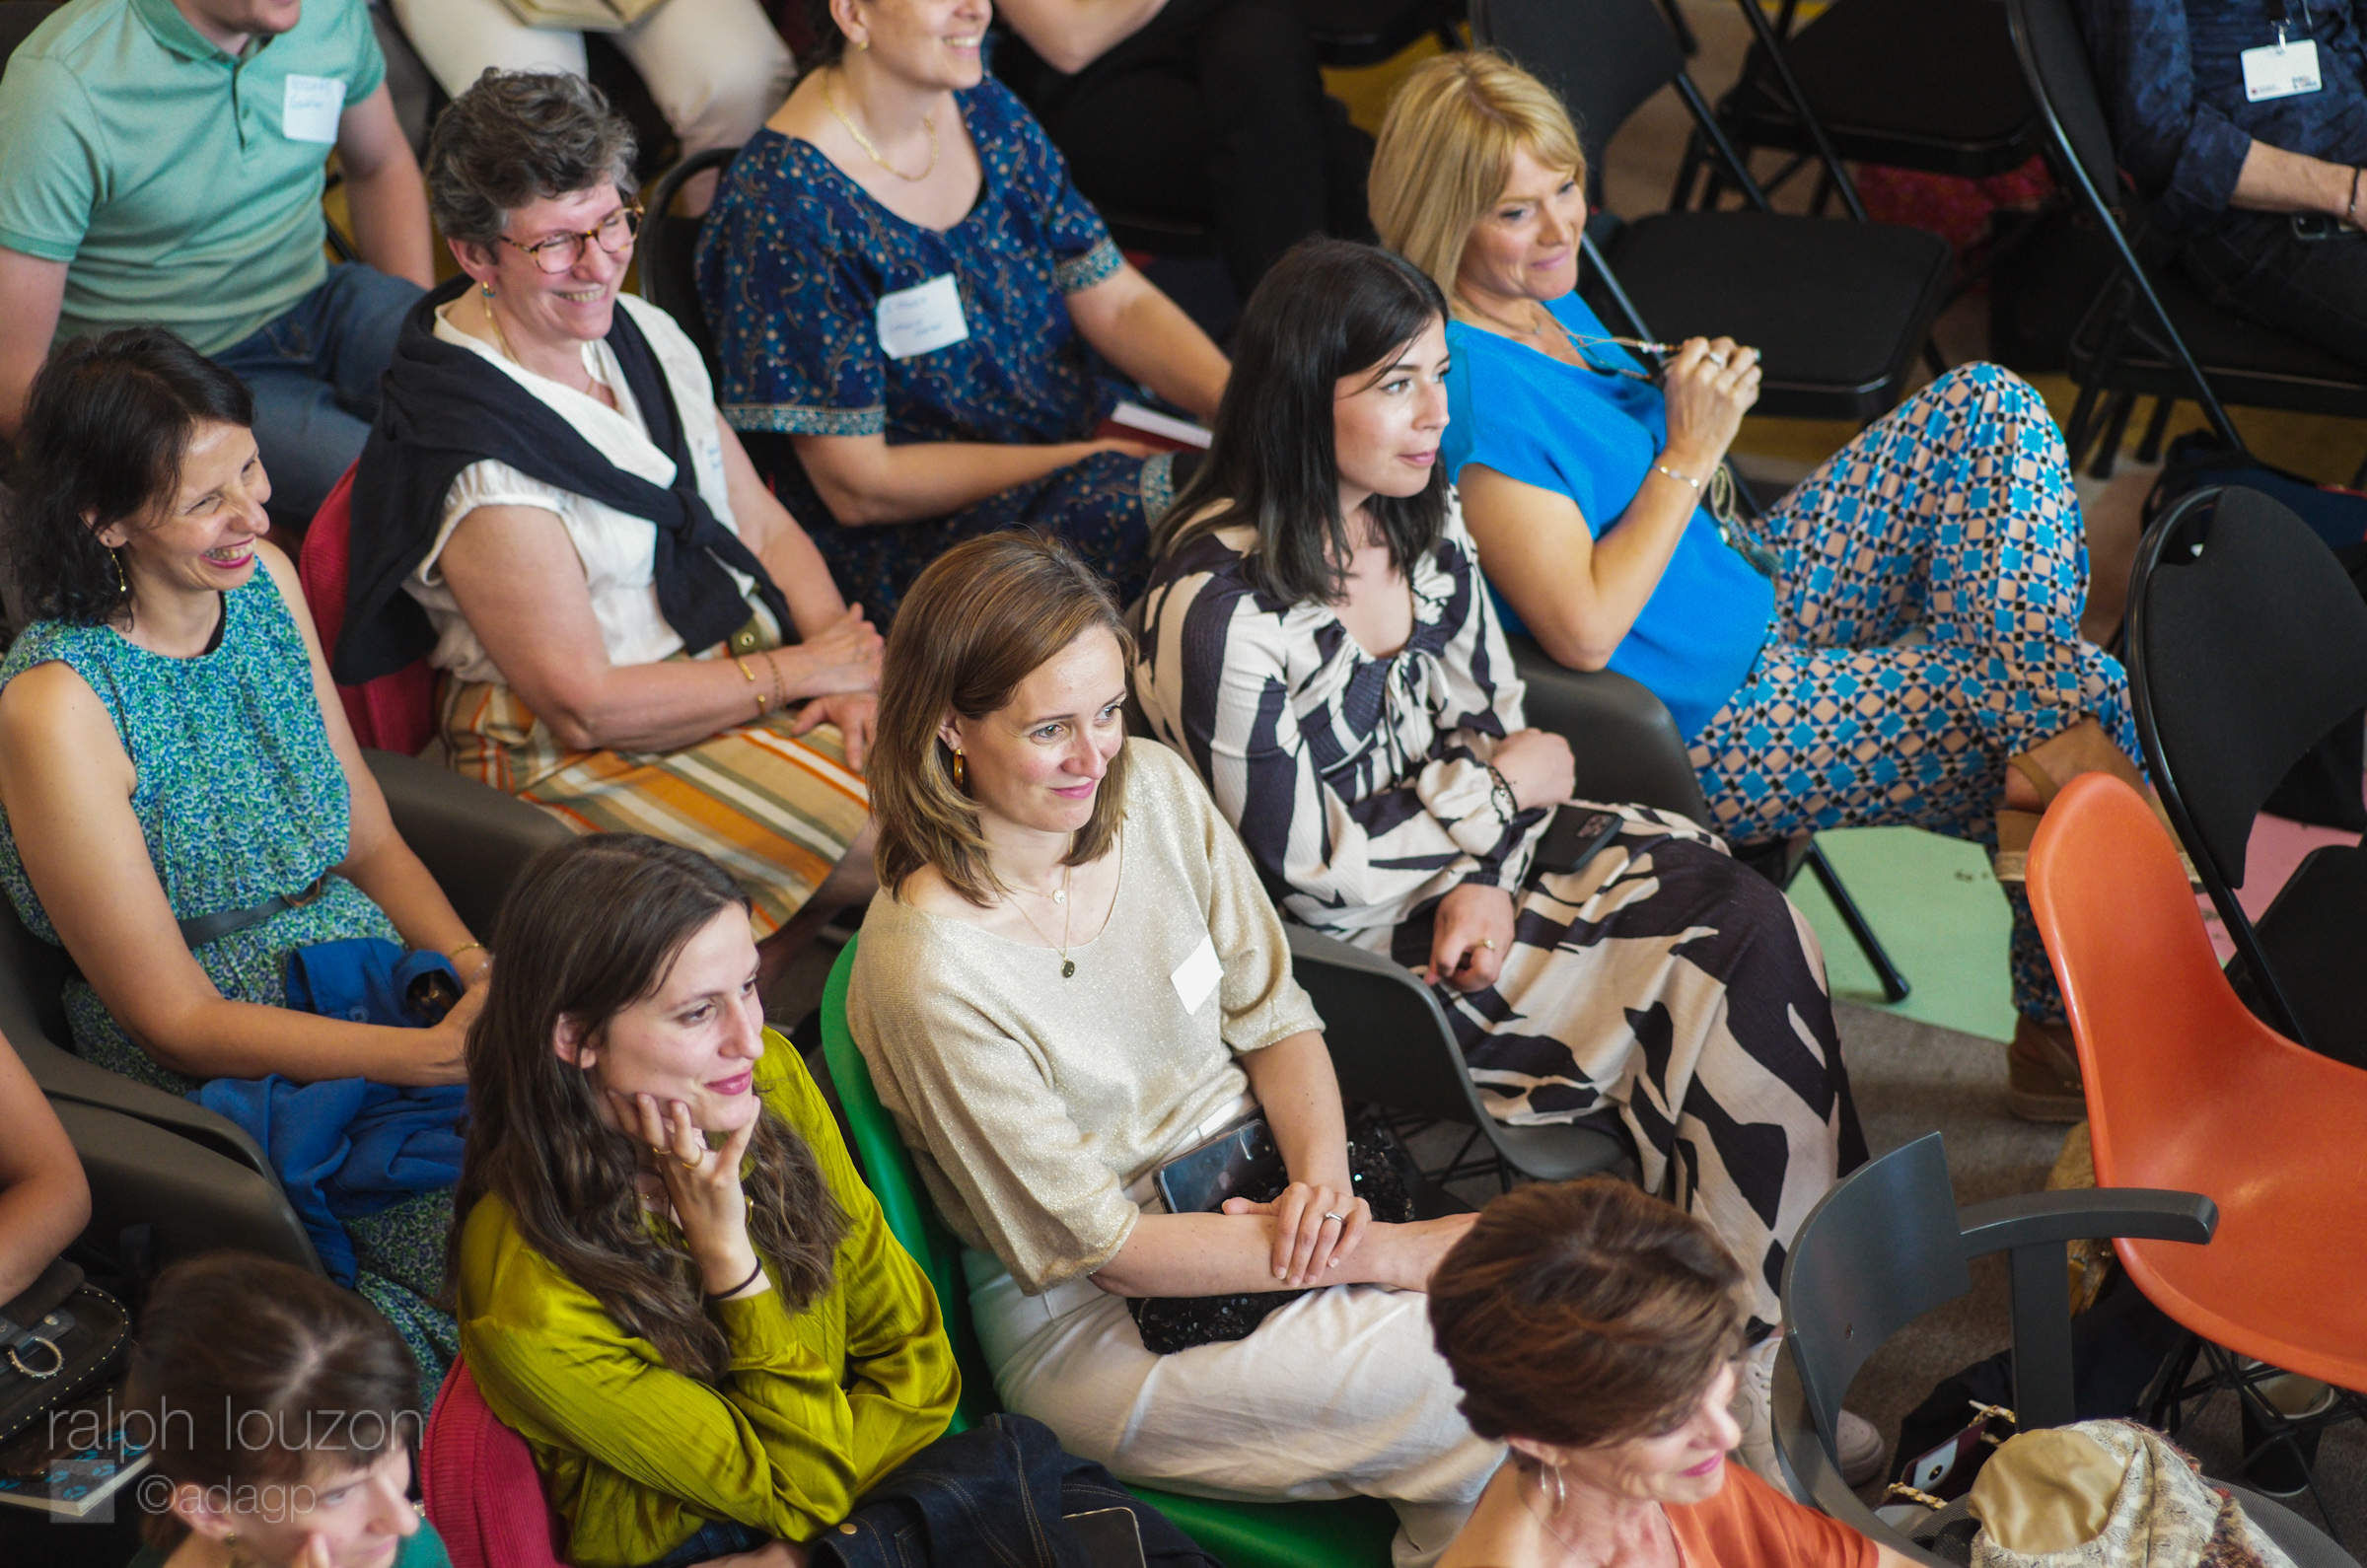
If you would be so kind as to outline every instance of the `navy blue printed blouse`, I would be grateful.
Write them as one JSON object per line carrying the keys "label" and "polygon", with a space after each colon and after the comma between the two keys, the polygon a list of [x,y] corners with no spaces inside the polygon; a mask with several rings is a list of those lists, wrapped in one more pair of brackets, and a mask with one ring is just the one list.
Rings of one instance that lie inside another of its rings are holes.
{"label": "navy blue printed blouse", "polygon": [[[1065,162],[1016,97],[992,78],[954,96],[984,170],[977,203],[958,225],[940,233],[892,214],[810,143],[761,129],[731,164],[698,244],[697,274],[703,308],[716,332],[722,413],[738,431],[839,436],[885,435],[891,444],[941,441],[1045,445],[1089,438],[1123,391],[1101,377],[1067,311],[1066,296],[1110,278],[1122,262],[1102,219],[1073,186]],[[943,518],[902,525],[841,527],[784,450],[771,456],[782,499],[814,536],[845,597],[884,620],[926,562],[960,539],[1004,527],[1030,524],[1063,535],[1131,597],[1147,576],[1147,528],[1171,499],[1170,459],[1102,454]],[[951,274],[969,335],[962,341],[897,360],[882,351],[876,316],[881,298]]]}

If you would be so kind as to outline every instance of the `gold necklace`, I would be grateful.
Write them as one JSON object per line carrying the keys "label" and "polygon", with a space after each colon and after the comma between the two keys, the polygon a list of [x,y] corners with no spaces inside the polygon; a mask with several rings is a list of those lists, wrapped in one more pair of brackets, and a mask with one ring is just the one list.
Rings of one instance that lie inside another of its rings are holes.
{"label": "gold necklace", "polygon": [[[1051,897],[1064,908],[1062,939],[1056,943],[1024,907],[1013,901],[1011,906],[1018,911],[1037,934],[1057,951],[1062,961],[1061,975],[1063,979],[1074,976],[1075,965],[1067,951],[1073,917],[1073,904],[1069,903],[1068,894],[1072,868],[1064,864],[1061,889]],[[1018,891],[1037,891],[1027,889]]]}
{"label": "gold necklace", "polygon": [[920,175],[907,175],[887,162],[876,147],[840,107],[835,90],[838,68],[834,67],[825,82],[825,105],[833,115],[877,166],[903,180],[915,183],[926,180],[934,171],[939,158],[939,143],[933,109],[922,116],[922,123],[929,133],[930,147],[928,161]]}

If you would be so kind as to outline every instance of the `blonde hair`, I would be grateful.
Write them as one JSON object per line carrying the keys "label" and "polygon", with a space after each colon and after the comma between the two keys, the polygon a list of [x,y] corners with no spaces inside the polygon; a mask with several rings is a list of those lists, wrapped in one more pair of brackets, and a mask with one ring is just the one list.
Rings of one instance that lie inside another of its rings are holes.
{"label": "blonde hair", "polygon": [[1566,109],[1548,87],[1496,51],[1476,49],[1432,57],[1413,69],[1393,99],[1378,139],[1369,180],[1370,212],[1381,241],[1430,276],[1453,306],[1460,263],[1472,230],[1505,189],[1516,153],[1524,148],[1547,168],[1570,169],[1584,182],[1584,151]]}

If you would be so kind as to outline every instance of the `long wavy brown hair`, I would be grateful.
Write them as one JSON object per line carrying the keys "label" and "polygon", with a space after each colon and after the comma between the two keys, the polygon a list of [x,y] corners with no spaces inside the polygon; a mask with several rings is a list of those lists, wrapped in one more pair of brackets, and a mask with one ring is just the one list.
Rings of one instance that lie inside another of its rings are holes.
{"label": "long wavy brown hair", "polygon": [[[717,1384],[727,1369],[728,1339],[703,1309],[699,1276],[681,1240],[648,1223],[634,1182],[639,1145],[602,1121],[590,1073],[558,1058],[553,1047],[562,1019],[598,1046],[610,1019],[660,988],[684,946],[725,908],[749,901],[721,867],[696,852],[641,835],[599,834],[552,846],[531,861],[503,901],[492,944],[498,959],[485,1006],[470,1031],[467,1051],[470,1115],[448,1253],[447,1279],[459,1281],[462,1234],[476,1200],[493,1193],[505,1199],[530,1247],[593,1296],[621,1327],[653,1345],[671,1369]],[[847,1220],[803,1137],[766,1106],[751,1141],[746,1178],[751,1239],[795,1311],[827,1289]]]}

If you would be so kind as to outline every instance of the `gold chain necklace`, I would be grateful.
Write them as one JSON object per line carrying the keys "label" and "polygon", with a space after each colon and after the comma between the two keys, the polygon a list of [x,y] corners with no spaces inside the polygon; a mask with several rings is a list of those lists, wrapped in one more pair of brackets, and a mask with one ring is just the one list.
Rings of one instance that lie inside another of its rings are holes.
{"label": "gold chain necklace", "polygon": [[930,149],[927,164],[919,175],[907,175],[890,164],[871,141],[840,107],[835,90],[839,69],[834,67],[825,82],[825,105],[833,115],[877,166],[905,181],[916,183],[926,180],[934,171],[939,157],[939,142],[933,109],[922,116],[922,123],[929,133]]}
{"label": "gold chain necklace", "polygon": [[[1050,896],[1064,908],[1062,939],[1056,943],[1015,899],[1011,904],[1045,943],[1055,949],[1062,961],[1061,975],[1063,979],[1074,976],[1075,964],[1067,952],[1073,917],[1073,905],[1068,898],[1072,868],[1064,864],[1061,889]],[[1014,891],[1036,891],[1032,888]]]}

